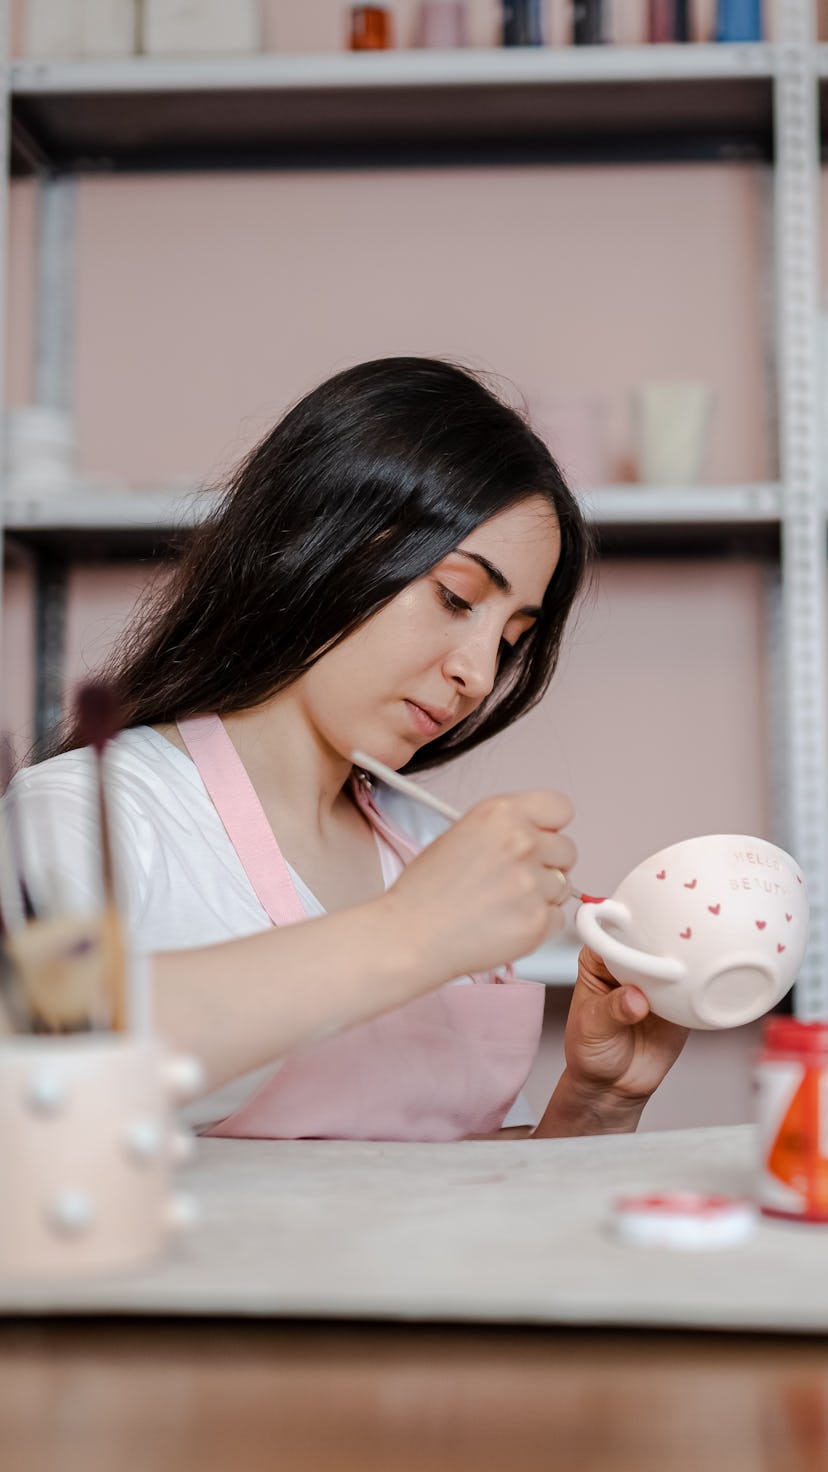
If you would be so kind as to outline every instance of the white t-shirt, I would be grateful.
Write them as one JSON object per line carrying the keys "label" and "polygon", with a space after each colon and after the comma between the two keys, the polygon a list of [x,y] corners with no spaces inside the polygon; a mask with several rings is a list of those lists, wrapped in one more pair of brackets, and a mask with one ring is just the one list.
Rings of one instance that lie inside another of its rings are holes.
{"label": "white t-shirt", "polygon": [[[144,726],[122,732],[106,752],[108,810],[113,834],[119,904],[134,951],[140,955],[217,943],[266,930],[270,924],[192,760],[152,728]],[[25,873],[35,909],[85,911],[98,906],[102,897],[97,788],[93,752],[86,748],[60,755],[18,773],[14,780]],[[446,820],[379,783],[373,795],[384,813],[419,844],[427,844],[448,826]],[[403,867],[394,851],[377,836],[385,886],[392,884]],[[325,910],[301,878],[290,870],[308,917],[324,915]],[[522,1094],[507,1115],[503,1126],[535,1122]]]}

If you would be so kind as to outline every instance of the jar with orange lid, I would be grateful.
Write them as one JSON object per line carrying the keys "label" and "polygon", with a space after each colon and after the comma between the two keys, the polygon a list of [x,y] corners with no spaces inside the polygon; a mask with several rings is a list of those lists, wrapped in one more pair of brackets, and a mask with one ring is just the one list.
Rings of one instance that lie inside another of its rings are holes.
{"label": "jar with orange lid", "polygon": [[808,1022],[785,1016],[770,1017],[765,1026],[761,1051],[757,1062],[758,1130],[760,1157],[758,1200],[761,1211],[768,1216],[818,1223],[828,1223],[828,1022]]}

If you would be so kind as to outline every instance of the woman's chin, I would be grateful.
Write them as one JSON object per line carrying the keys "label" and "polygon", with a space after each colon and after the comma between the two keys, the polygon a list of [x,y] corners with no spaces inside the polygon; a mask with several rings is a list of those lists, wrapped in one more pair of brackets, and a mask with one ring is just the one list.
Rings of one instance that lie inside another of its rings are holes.
{"label": "woman's chin", "polygon": [[352,748],[394,770],[399,770],[409,762],[419,748],[425,744],[421,737],[411,736],[390,736],[386,733],[384,737],[364,735],[359,737]]}

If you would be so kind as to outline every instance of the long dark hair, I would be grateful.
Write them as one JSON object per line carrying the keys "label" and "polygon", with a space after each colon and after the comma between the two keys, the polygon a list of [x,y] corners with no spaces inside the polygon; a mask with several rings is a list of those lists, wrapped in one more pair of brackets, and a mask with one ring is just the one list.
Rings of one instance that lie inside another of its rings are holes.
{"label": "long dark hair", "polygon": [[127,726],[165,723],[204,712],[227,713],[261,703],[296,680],[331,646],[348,635],[455,548],[476,526],[529,496],[546,497],[560,527],[561,555],[536,623],[519,641],[515,655],[500,667],[493,691],[473,714],[416,753],[407,769],[430,767],[475,746],[514,721],[540,700],[556,666],[566,620],[583,579],[590,548],[589,534],[575,499],[547,448],[516,411],[494,396],[478,377],[449,363],[415,356],[373,360],[337,374],[298,402],[240,465],[214,513],[199,527],[174,574],[146,603],[112,656],[106,673],[115,685]]}

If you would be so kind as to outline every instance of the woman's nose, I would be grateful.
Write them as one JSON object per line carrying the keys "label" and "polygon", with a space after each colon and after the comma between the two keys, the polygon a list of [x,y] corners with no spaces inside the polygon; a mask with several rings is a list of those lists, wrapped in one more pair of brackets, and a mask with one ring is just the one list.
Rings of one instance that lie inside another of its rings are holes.
{"label": "woman's nose", "polygon": [[500,638],[499,633],[497,637],[485,638],[475,637],[453,647],[444,662],[444,672],[462,691],[467,698],[481,700],[491,692],[496,678]]}

